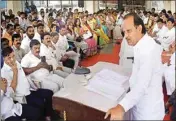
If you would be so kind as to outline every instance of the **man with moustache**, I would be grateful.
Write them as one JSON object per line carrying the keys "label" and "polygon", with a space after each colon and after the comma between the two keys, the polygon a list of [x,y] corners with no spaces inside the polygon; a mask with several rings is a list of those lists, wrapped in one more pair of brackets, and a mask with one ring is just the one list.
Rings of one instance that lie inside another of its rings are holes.
{"label": "man with moustache", "polygon": [[20,64],[22,59],[25,55],[25,53],[24,49],[23,49],[19,46],[21,46],[21,38],[20,34],[15,34],[12,36],[12,40],[13,44],[12,48],[14,52],[16,60],[17,60]]}
{"label": "man with moustache", "polygon": [[21,48],[24,49],[25,53],[28,53],[30,50],[30,46],[29,45],[34,36],[34,27],[32,26],[28,26],[26,30],[26,34],[23,39],[21,44]]}
{"label": "man with moustache", "polygon": [[156,43],[153,38],[150,37],[146,32],[146,30],[144,24],[142,20],[137,14],[133,13],[129,13],[124,17],[124,21],[122,25],[123,30],[125,35],[125,37],[129,45],[134,46],[134,59],[133,68],[131,76],[129,80],[130,90],[125,96],[118,104],[117,106],[113,108],[108,111],[105,117],[106,118],[110,115],[110,119],[113,120],[123,120],[124,115],[129,109],[131,113],[131,120],[163,120],[165,114],[164,111],[163,89],[162,88],[162,72],[160,71],[162,68],[160,49]]}

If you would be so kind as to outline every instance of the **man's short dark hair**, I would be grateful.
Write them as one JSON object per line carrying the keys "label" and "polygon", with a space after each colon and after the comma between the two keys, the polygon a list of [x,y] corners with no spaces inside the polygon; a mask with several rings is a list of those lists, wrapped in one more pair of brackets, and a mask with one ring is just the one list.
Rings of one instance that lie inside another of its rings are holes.
{"label": "man's short dark hair", "polygon": [[26,30],[27,33],[28,29],[33,28],[33,26],[28,26]]}
{"label": "man's short dark hair", "polygon": [[153,8],[151,9],[155,11],[155,8]]}
{"label": "man's short dark hair", "polygon": [[157,23],[159,22],[164,23],[163,20],[164,19],[159,19],[158,18]]}
{"label": "man's short dark hair", "polygon": [[40,23],[38,25],[37,23],[37,28],[41,27],[40,26],[44,27],[44,24]]}
{"label": "man's short dark hair", "polygon": [[132,16],[134,21],[134,26],[138,26],[141,25],[142,27],[142,34],[146,34],[146,29],[142,19],[135,13],[130,13],[126,15],[125,14],[124,20],[127,19],[127,18]]}
{"label": "man's short dark hair", "polygon": [[5,18],[5,20],[10,19],[10,16],[6,15]]}
{"label": "man's short dark hair", "polygon": [[11,28],[9,27],[15,27],[11,24],[7,24],[6,28],[7,30]]}
{"label": "man's short dark hair", "polygon": [[166,10],[164,8],[161,12],[165,13],[166,15]]}
{"label": "man's short dark hair", "polygon": [[14,39],[17,38],[21,38],[20,34],[13,34],[12,36],[12,40],[14,43]]}
{"label": "man's short dark hair", "polygon": [[15,30],[18,26],[21,26],[19,24],[15,24],[14,27]]}
{"label": "man's short dark hair", "polygon": [[4,47],[5,49],[4,44],[5,42],[8,46],[9,44],[9,40],[6,38],[1,38],[1,49],[3,50]]}
{"label": "man's short dark hair", "polygon": [[24,14],[25,16],[25,12],[20,12],[20,15]]}
{"label": "man's short dark hair", "polygon": [[171,9],[170,11],[169,9],[167,13],[172,14]]}
{"label": "man's short dark hair", "polygon": [[173,18],[169,18],[167,22],[169,22],[169,21],[173,23],[175,22]]}
{"label": "man's short dark hair", "polygon": [[31,48],[36,45],[40,45],[40,42],[36,39],[32,39],[34,40],[31,40],[30,44],[30,48]]}
{"label": "man's short dark hair", "polygon": [[57,32],[52,32],[51,35],[52,37],[57,36],[60,34]]}
{"label": "man's short dark hair", "polygon": [[50,36],[51,36],[49,32],[45,32],[42,36],[41,39],[43,40],[45,36],[49,35]]}
{"label": "man's short dark hair", "polygon": [[14,50],[10,47],[7,47],[3,49],[2,52],[2,56],[5,57],[10,55],[13,51]]}

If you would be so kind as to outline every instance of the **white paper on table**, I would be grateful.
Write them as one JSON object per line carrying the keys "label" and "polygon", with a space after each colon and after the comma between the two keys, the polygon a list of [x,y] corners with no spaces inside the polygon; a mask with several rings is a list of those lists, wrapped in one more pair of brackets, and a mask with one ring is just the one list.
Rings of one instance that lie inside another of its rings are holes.
{"label": "white paper on table", "polygon": [[96,74],[90,81],[88,86],[86,86],[87,89],[91,91],[95,92],[104,96],[115,101],[117,101],[121,95],[123,95],[125,92],[125,90],[123,86],[121,85],[129,78],[125,76],[124,76],[112,71],[107,69],[103,69],[103,70]]}

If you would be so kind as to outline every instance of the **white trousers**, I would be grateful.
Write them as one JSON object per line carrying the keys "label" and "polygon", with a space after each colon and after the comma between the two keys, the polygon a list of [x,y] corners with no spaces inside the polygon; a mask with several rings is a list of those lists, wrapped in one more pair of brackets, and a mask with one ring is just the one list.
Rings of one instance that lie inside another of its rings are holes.
{"label": "white trousers", "polygon": [[63,71],[59,70],[54,70],[53,73],[58,75],[59,76],[63,77],[64,78],[65,78],[70,74],[72,73],[72,69],[65,67],[62,66]]}
{"label": "white trousers", "polygon": [[51,74],[48,76],[43,78],[41,82],[41,88],[46,89],[52,90],[54,93],[58,91],[59,90],[61,89],[59,88],[63,88],[63,84],[64,78],[61,77],[55,74]]}

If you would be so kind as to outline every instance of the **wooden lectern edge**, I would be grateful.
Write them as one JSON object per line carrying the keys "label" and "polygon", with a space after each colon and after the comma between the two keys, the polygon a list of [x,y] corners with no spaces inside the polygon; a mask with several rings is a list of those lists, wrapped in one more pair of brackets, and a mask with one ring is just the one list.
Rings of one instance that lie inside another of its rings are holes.
{"label": "wooden lectern edge", "polygon": [[55,109],[57,111],[61,112],[65,112],[66,121],[67,120],[78,120],[76,121],[81,120],[109,120],[109,117],[108,119],[104,119],[105,113],[105,112],[99,110],[94,108],[72,100],[61,97],[55,97],[54,95],[53,100],[53,109]]}
{"label": "wooden lectern edge", "polygon": [[[100,112],[106,114],[106,112],[104,112],[93,107],[91,107],[80,102],[79,102],[69,99],[62,97],[53,96],[53,102],[58,102],[56,101],[61,99],[61,98],[65,100],[70,101],[76,103],[80,105],[87,106],[85,107],[91,108]],[[54,106],[53,107],[56,105],[60,105],[59,104],[55,104],[53,103]]]}

